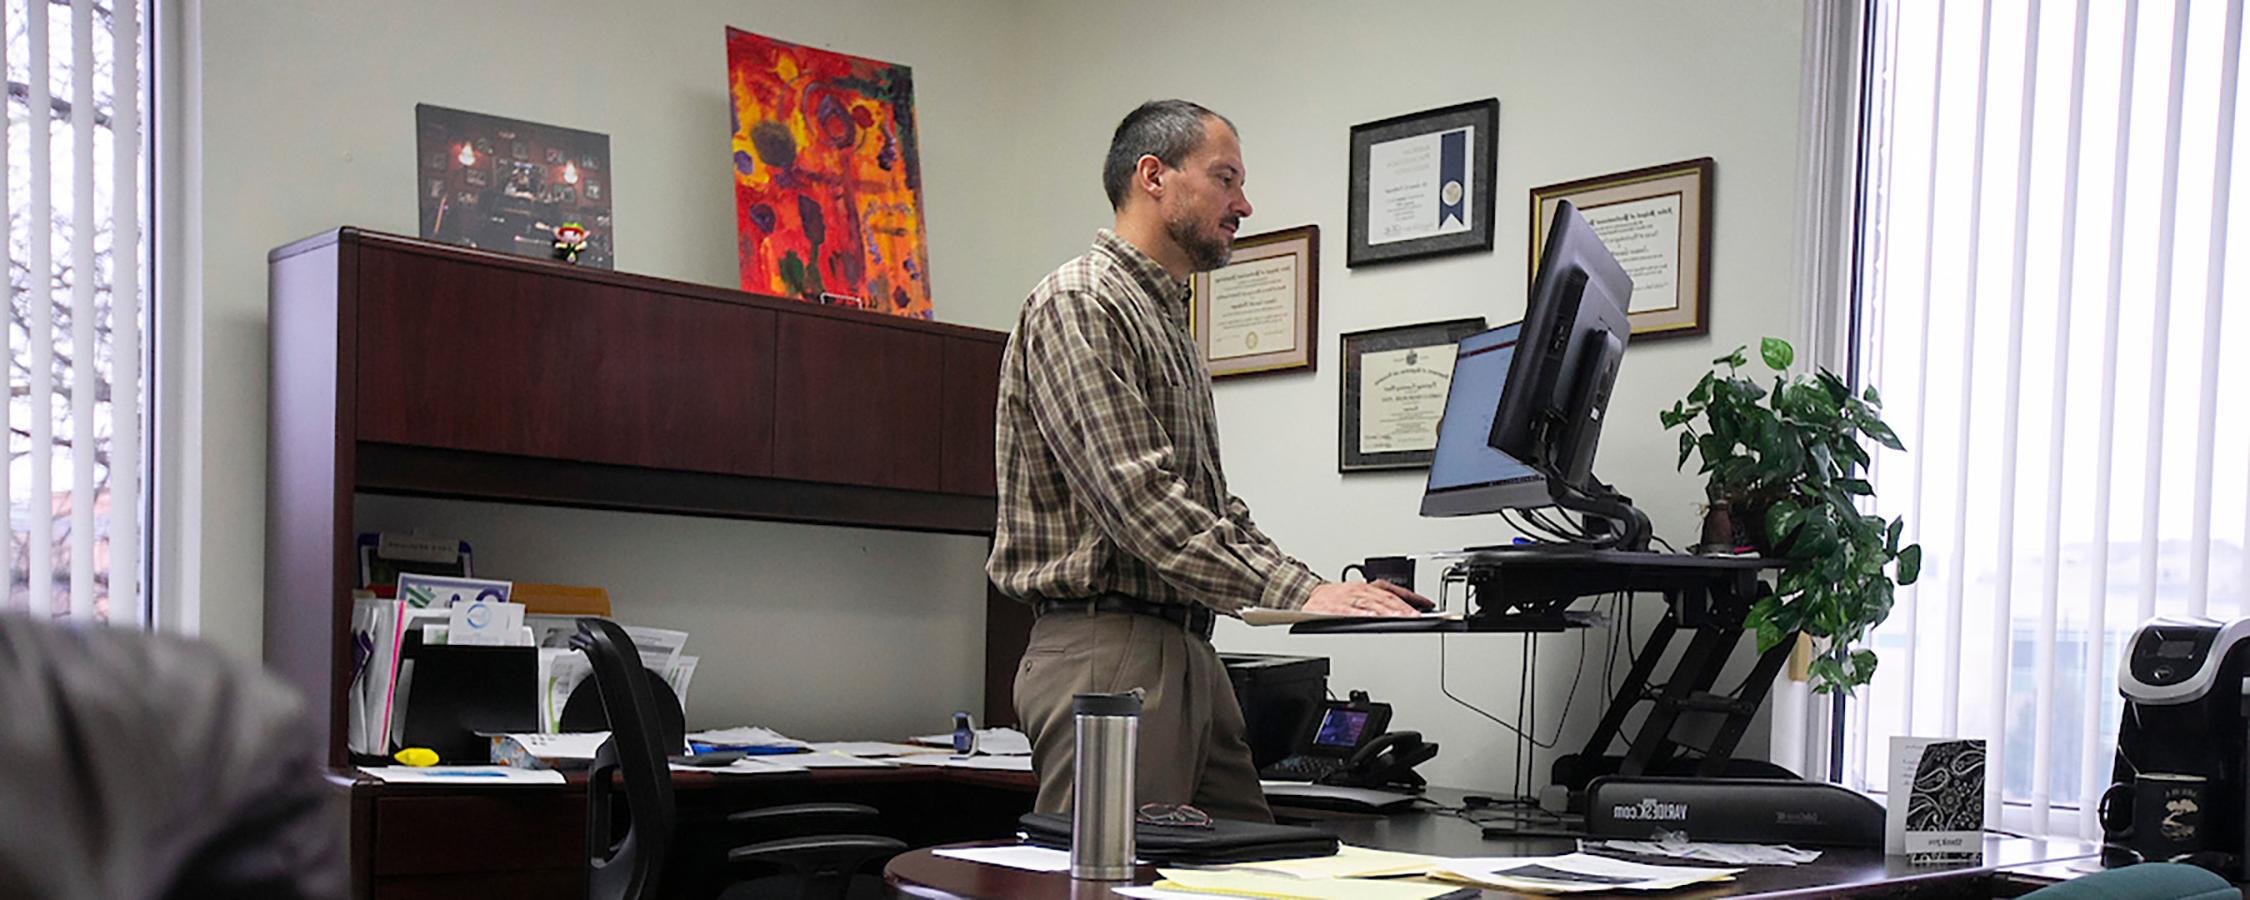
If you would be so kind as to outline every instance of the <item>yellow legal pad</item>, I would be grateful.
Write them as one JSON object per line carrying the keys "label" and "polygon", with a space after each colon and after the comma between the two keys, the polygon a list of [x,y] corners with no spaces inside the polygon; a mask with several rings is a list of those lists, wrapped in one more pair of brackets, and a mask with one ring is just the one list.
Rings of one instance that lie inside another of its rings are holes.
{"label": "yellow legal pad", "polygon": [[1164,869],[1159,871],[1163,879],[1154,885],[1157,889],[1269,900],[1429,900],[1458,890],[1455,886],[1410,882],[1386,881],[1355,878],[1301,878],[1282,874],[1230,868],[1226,869]]}
{"label": "yellow legal pad", "polygon": [[1378,878],[1423,875],[1450,861],[1440,857],[1359,847],[1341,844],[1337,853],[1325,856],[1231,864],[1223,868],[1275,873],[1301,878]]}

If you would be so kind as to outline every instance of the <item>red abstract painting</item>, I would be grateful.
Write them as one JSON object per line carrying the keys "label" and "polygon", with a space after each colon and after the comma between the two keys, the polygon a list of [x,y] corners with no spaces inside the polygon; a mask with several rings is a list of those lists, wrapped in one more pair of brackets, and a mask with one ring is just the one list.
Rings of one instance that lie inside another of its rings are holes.
{"label": "red abstract painting", "polygon": [[741,285],[747,291],[927,319],[932,317],[910,71],[907,67],[790,43],[730,28],[727,34],[733,125],[733,157]]}

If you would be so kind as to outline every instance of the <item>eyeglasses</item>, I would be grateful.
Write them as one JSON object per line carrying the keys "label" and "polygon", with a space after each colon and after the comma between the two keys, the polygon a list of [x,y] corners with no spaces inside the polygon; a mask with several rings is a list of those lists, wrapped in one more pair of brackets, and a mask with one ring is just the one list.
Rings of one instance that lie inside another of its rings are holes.
{"label": "eyeglasses", "polygon": [[1138,823],[1168,827],[1193,828],[1212,828],[1212,816],[1197,808],[1186,804],[1148,803],[1139,806],[1137,818]]}

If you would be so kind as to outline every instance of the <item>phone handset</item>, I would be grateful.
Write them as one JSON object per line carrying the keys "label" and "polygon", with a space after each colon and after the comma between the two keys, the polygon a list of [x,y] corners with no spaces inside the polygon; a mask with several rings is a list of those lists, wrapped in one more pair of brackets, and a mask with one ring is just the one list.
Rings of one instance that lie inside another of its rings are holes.
{"label": "phone handset", "polygon": [[1418,731],[1397,731],[1380,735],[1356,750],[1344,766],[1320,781],[1328,784],[1358,786],[1402,785],[1419,786],[1425,783],[1423,778],[1413,771],[1413,767],[1434,757],[1439,749],[1435,743],[1425,742]]}

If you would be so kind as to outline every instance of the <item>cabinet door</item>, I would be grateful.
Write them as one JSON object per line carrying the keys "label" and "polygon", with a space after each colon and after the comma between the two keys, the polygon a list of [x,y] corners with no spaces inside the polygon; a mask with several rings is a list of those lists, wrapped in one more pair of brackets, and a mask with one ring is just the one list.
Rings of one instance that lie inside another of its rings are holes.
{"label": "cabinet door", "polygon": [[945,341],[943,450],[944,454],[943,491],[982,496],[996,496],[995,473],[995,437],[996,397],[1004,344],[949,336]]}
{"label": "cabinet door", "polygon": [[785,478],[928,491],[940,491],[944,345],[941,337],[885,325],[812,315],[780,316],[775,356],[774,475]]}
{"label": "cabinet door", "polygon": [[549,274],[366,247],[358,256],[360,363],[358,420],[362,440],[670,469],[764,476],[770,471],[773,317],[770,311],[580,280],[565,273]]}

